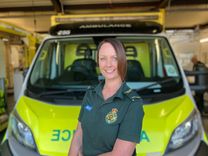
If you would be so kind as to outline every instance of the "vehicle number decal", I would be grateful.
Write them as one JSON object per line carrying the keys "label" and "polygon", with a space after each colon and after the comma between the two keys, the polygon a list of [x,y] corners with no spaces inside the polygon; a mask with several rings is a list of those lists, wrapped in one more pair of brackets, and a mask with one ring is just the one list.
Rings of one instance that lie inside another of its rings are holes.
{"label": "vehicle number decal", "polygon": [[[57,142],[60,141],[67,141],[71,140],[75,132],[75,130],[71,130],[65,129],[64,130],[58,129],[54,129],[53,131],[52,129],[51,141]],[[140,137],[140,141],[143,142],[143,141],[150,142],[150,140],[146,132],[144,131],[142,131]]]}
{"label": "vehicle number decal", "polygon": [[54,129],[53,131],[52,129],[52,134],[51,141],[70,141],[68,140],[72,139],[72,137],[75,132],[75,130],[70,130],[66,129],[62,130],[58,129]]}

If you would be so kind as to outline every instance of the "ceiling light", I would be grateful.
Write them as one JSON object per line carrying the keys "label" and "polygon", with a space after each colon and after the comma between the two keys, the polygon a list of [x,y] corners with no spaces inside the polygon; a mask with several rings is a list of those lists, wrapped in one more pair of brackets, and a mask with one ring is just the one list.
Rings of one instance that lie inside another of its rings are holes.
{"label": "ceiling light", "polygon": [[204,39],[200,39],[200,43],[208,42],[208,38],[202,38]]}
{"label": "ceiling light", "polygon": [[8,42],[10,40],[7,38],[2,38],[3,43],[4,42]]}

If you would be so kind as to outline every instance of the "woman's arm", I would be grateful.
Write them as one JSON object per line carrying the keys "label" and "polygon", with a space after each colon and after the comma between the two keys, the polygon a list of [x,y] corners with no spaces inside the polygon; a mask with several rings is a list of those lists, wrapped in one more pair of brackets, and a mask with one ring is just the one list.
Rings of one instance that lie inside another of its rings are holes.
{"label": "woman's arm", "polygon": [[82,130],[81,123],[79,122],[75,133],[72,140],[69,152],[68,151],[68,156],[82,156]]}
{"label": "woman's arm", "polygon": [[136,143],[132,142],[119,139],[117,139],[115,143],[114,147],[112,151],[107,153],[104,153],[98,156],[132,156],[133,153],[135,149],[136,145]]}

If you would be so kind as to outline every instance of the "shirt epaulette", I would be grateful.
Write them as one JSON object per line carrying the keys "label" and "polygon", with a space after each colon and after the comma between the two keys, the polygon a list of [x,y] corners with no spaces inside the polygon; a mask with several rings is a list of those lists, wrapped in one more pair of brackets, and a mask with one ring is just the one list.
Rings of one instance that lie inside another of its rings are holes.
{"label": "shirt epaulette", "polygon": [[132,101],[140,100],[141,98],[136,92],[131,89],[128,90],[124,92],[131,100]]}
{"label": "shirt epaulette", "polygon": [[88,86],[87,91],[91,91],[94,92],[95,90],[95,86]]}

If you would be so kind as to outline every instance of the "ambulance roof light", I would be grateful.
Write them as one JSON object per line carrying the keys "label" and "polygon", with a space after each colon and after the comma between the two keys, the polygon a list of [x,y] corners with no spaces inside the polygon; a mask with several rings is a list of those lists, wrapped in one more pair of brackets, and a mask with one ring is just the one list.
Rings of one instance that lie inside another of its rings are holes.
{"label": "ambulance roof light", "polygon": [[67,24],[79,22],[88,22],[86,23],[93,22],[102,22],[115,21],[113,22],[120,21],[130,21],[134,20],[136,21],[143,22],[150,21],[158,23],[161,25],[164,25],[164,10],[160,10],[160,11],[151,12],[147,12],[129,13],[121,13],[95,14],[84,14],[76,15],[78,14],[72,15],[60,15],[52,16],[51,19],[51,25],[53,26],[59,24]]}

